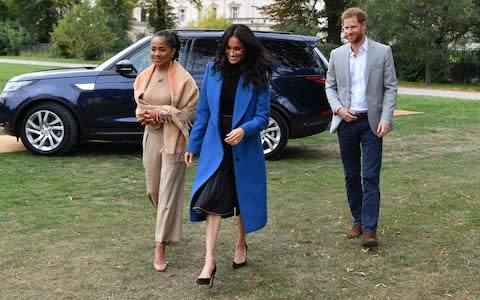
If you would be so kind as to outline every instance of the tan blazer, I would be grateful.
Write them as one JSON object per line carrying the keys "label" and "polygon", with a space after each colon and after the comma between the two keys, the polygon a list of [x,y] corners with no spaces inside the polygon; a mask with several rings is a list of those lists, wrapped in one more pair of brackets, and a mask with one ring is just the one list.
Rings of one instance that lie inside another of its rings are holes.
{"label": "tan blazer", "polygon": [[[371,40],[367,39],[368,44],[366,70],[366,98],[368,109],[368,119],[371,130],[376,134],[377,127],[380,120],[384,120],[390,122],[390,130],[393,130],[393,114],[396,103],[397,91],[397,80],[392,53],[390,47]],[[335,49],[331,52],[327,74],[326,83],[326,93],[329,103],[334,114],[331,121],[330,132],[334,134],[342,120],[335,112],[341,107],[348,108],[350,104],[350,86],[349,63],[349,54],[350,44],[348,43]]]}

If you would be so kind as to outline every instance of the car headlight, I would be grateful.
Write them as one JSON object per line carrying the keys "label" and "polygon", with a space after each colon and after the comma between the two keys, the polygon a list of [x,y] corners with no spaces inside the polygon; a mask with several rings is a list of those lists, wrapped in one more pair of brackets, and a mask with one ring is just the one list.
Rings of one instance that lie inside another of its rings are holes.
{"label": "car headlight", "polygon": [[16,91],[19,89],[32,83],[34,81],[9,81],[5,86],[3,92],[11,92]]}

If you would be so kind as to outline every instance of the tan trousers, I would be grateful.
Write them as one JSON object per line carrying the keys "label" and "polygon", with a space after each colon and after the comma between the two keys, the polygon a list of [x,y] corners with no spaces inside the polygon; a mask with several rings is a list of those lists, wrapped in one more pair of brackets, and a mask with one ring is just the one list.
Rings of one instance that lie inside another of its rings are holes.
{"label": "tan trousers", "polygon": [[183,204],[185,196],[184,186],[185,180],[185,170],[186,166],[183,161],[173,163],[163,160],[163,129],[157,130],[152,130],[146,129],[144,134],[143,143],[143,163],[146,174],[146,180],[147,196],[157,210],[157,217],[155,235],[155,242],[180,241],[182,230],[182,216]]}

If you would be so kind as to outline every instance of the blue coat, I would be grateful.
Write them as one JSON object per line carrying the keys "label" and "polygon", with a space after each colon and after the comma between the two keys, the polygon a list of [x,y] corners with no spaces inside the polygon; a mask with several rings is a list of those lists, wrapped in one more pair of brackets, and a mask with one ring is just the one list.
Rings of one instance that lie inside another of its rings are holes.
{"label": "blue coat", "polygon": [[[240,143],[232,146],[233,159],[237,193],[242,218],[246,233],[263,228],[267,221],[267,207],[266,170],[262,144],[261,143],[260,132],[268,126],[270,107],[269,103],[271,91],[267,88],[254,92],[252,83],[243,87],[243,75],[239,81],[236,94],[232,122],[232,128],[244,128],[245,135]],[[192,187],[192,196],[209,179],[219,166],[223,157],[222,140],[225,138],[220,136],[220,97],[223,80],[219,72],[213,72],[213,63],[209,63],[206,68],[201,90],[195,121],[190,134],[189,143],[186,151],[199,155],[198,167]],[[200,221],[205,219],[192,210],[192,203],[190,198],[190,221]]]}

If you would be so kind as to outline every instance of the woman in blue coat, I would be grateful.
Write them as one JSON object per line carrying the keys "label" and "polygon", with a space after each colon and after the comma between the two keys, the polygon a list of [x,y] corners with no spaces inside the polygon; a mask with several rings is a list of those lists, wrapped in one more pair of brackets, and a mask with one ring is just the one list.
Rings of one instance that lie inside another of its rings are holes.
{"label": "woman in blue coat", "polygon": [[246,25],[234,24],[226,30],[220,42],[214,62],[207,65],[203,82],[196,116],[185,155],[185,162],[190,167],[193,162],[193,155],[200,155],[196,176],[192,188],[192,195],[190,205],[190,218],[193,222],[206,220],[206,249],[205,264],[197,280],[197,284],[207,284],[212,285],[216,270],[215,257],[216,240],[222,218],[238,216],[238,233],[232,267],[236,269],[247,265],[247,253],[246,234],[265,227],[267,219],[266,171],[260,132],[268,126],[270,93],[269,82],[272,71],[271,61],[264,49],[251,30]]}

